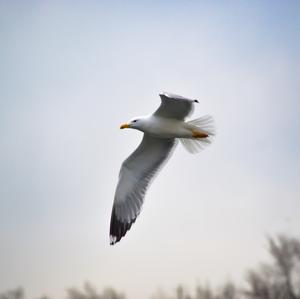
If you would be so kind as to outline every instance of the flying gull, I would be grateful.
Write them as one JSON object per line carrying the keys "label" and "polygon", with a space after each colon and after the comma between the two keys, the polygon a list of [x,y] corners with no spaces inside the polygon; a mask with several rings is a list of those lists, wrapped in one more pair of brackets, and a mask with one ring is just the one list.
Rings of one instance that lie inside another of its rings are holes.
{"label": "flying gull", "polygon": [[135,221],[140,212],[147,189],[155,176],[170,157],[174,150],[177,144],[179,139],[187,151],[193,154],[197,153],[210,143],[215,134],[213,118],[208,115],[189,121],[185,121],[188,116],[193,112],[195,103],[199,100],[186,98],[181,96],[168,93],[160,93],[161,104],[157,110],[150,116],[138,117],[125,124],[121,125],[120,129],[129,128],[138,130],[144,133],[142,141],[135,151],[123,162],[119,175],[119,179],[115,194],[110,223],[110,244],[112,245],[118,242],[127,232]]}

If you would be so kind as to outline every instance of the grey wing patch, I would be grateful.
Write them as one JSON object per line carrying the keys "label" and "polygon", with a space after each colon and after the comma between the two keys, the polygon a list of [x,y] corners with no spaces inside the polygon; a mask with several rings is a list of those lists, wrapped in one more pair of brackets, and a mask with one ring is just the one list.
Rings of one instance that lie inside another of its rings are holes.
{"label": "grey wing patch", "polygon": [[170,156],[177,142],[175,139],[161,139],[152,137],[148,135],[144,134],[143,140],[137,149],[123,163],[120,172],[118,184],[116,190],[111,217],[110,230],[110,245],[114,244],[120,240],[132,226],[140,212],[147,189],[155,176],[159,171]]}
{"label": "grey wing patch", "polygon": [[178,119],[179,120],[183,120],[187,117],[193,112],[194,108],[194,103],[198,103],[198,100],[194,99],[191,99],[169,93],[162,93],[160,94],[161,100],[161,104],[154,114],[154,115],[162,117]]}

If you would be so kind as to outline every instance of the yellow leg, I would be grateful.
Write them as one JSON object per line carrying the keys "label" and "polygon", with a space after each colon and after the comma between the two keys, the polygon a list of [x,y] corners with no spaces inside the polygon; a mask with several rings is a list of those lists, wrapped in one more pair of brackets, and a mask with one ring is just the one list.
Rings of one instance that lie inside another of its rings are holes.
{"label": "yellow leg", "polygon": [[207,138],[208,136],[208,134],[201,131],[193,130],[192,131],[192,136],[195,138]]}

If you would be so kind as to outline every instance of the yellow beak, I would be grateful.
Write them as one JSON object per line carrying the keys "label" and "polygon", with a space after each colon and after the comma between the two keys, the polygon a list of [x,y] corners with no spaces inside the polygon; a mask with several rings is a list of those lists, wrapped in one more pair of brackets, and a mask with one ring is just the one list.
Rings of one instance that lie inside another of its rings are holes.
{"label": "yellow beak", "polygon": [[130,125],[126,123],[127,124],[123,124],[119,127],[121,128],[119,129],[130,128]]}

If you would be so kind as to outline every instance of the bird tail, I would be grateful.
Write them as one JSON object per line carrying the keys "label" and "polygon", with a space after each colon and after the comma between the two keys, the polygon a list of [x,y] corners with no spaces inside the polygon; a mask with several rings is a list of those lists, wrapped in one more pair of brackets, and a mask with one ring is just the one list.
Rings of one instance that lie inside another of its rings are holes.
{"label": "bird tail", "polygon": [[[191,127],[193,132],[195,132],[195,138],[180,138],[180,141],[187,151],[193,154],[200,152],[202,150],[212,142],[214,138],[215,134],[215,126],[213,117],[209,115],[206,115],[201,117],[187,122]],[[201,138],[196,138],[199,137]]]}

